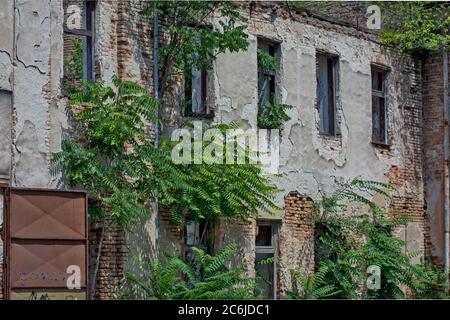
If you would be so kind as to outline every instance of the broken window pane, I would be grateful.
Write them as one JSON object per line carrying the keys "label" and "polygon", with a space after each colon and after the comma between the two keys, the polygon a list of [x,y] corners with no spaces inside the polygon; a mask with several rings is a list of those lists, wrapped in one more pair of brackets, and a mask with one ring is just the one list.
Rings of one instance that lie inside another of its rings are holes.
{"label": "broken window pane", "polygon": [[185,111],[186,115],[206,115],[210,112],[207,102],[208,70],[200,70],[194,67],[190,68],[192,69],[185,70]]}
{"label": "broken window pane", "polygon": [[275,271],[274,273],[275,268],[273,259],[274,255],[273,253],[256,253],[256,260],[255,269],[258,279],[258,285],[257,294],[262,296],[263,298],[272,299],[274,298],[275,284]]}
{"label": "broken window pane", "polygon": [[64,88],[67,94],[78,90],[82,80],[94,80],[94,56],[93,49],[94,33],[95,1],[69,0],[64,0],[63,4],[65,16],[64,33]]}
{"label": "broken window pane", "polygon": [[207,222],[203,221],[199,222],[190,221],[185,224],[185,243],[187,246],[206,247],[207,243],[207,239],[209,235],[208,233]]}
{"label": "broken window pane", "polygon": [[375,67],[372,67],[372,142],[379,144],[387,144],[387,124],[386,117],[387,119],[386,111],[385,84],[386,72]]}
{"label": "broken window pane", "polygon": [[336,96],[335,92],[336,88],[336,58],[325,54],[317,54],[317,102],[319,114],[319,132],[323,134],[335,135],[335,101]]}

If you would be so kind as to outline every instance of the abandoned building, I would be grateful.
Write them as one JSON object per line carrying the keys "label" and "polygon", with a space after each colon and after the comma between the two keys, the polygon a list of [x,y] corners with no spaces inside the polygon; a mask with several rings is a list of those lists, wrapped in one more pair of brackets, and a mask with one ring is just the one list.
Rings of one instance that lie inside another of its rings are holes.
{"label": "abandoned building", "polygon": [[[279,176],[274,179],[276,186],[283,190],[275,201],[285,209],[275,216],[264,216],[250,222],[223,222],[213,235],[217,247],[234,240],[238,248],[236,260],[246,265],[250,273],[255,273],[255,260],[274,256],[276,262],[257,268],[272,279],[271,284],[264,288],[266,297],[277,297],[290,288],[290,269],[299,266],[312,269],[314,262],[314,230],[311,220],[313,199],[332,190],[335,177],[346,179],[357,177],[391,183],[397,190],[389,209],[413,217],[413,221],[396,233],[407,242],[405,251],[419,250],[421,254],[417,259],[428,259],[438,264],[444,263],[444,225],[445,205],[448,201],[448,173],[445,160],[446,107],[448,100],[448,57],[441,53],[424,57],[402,55],[380,43],[376,31],[367,29],[364,23],[365,3],[349,6],[351,15],[339,19],[289,7],[282,2],[240,2],[242,14],[248,18],[249,48],[245,51],[218,55],[210,72],[195,71],[191,85],[198,101],[191,110],[206,121],[227,123],[238,120],[244,129],[257,129],[257,108],[259,95],[257,49],[265,50],[276,58],[280,70],[270,75],[270,92],[279,102],[295,106],[287,111],[291,119],[284,123],[280,136]],[[61,141],[73,131],[66,110],[68,106],[62,87],[73,52],[79,49],[83,56],[83,78],[111,83],[113,75],[136,82],[152,91],[152,23],[140,14],[146,1],[132,0],[32,0],[0,1],[0,130],[0,184],[0,209],[7,207],[3,192],[9,188],[66,189],[64,176],[51,170],[52,153],[61,151]],[[185,253],[191,245],[201,245],[195,235],[203,231],[203,224],[194,224],[181,228],[170,225],[168,214],[162,210],[128,232],[114,225],[108,226],[101,250],[99,271],[91,298],[112,299],[125,271],[134,267],[131,256],[153,257],[159,252]],[[6,262],[9,243],[6,226],[1,215],[2,233],[0,269],[1,298],[12,298],[8,277],[15,272]],[[162,105],[162,114],[168,129],[179,124],[181,109],[170,102]],[[88,231],[90,276],[101,230],[92,222]],[[79,26],[68,25],[75,6],[81,8],[83,18]],[[85,279],[92,289],[92,279]]]}

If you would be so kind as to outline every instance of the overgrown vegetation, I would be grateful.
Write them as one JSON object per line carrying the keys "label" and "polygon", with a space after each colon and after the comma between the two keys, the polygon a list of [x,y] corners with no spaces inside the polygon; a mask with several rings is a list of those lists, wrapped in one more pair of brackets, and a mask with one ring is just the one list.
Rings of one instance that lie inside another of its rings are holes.
{"label": "overgrown vegetation", "polygon": [[[158,148],[148,141],[148,124],[154,121],[158,103],[149,96],[147,91],[134,83],[113,78],[114,89],[101,83],[86,83],[84,89],[69,96],[69,102],[82,110],[73,117],[77,125],[79,137],[75,140],[65,140],[62,145],[62,151],[54,157],[61,166],[64,173],[72,186],[80,187],[89,192],[90,199],[89,212],[92,217],[103,217],[103,230],[108,217],[125,228],[139,222],[139,218],[149,216],[149,202],[159,198],[160,203],[170,208],[173,222],[181,224],[188,220],[206,220],[213,223],[222,218],[238,218],[245,219],[263,212],[270,212],[277,207],[272,201],[278,189],[270,185],[270,179],[262,175],[262,170],[259,165],[250,163],[240,165],[214,164],[176,164],[172,162],[171,154],[172,142],[163,142]],[[219,125],[220,130],[226,130],[227,125]],[[200,148],[202,152],[210,144],[206,144]]]}
{"label": "overgrown vegetation", "polygon": [[326,278],[330,270],[329,270],[328,266],[324,264],[319,267],[317,271],[311,274],[308,274],[300,270],[296,270],[292,272],[293,284],[293,289],[286,294],[286,298],[291,299],[321,299],[335,296],[339,294],[339,293],[333,284],[329,284]]}
{"label": "overgrown vegetation", "polygon": [[229,244],[223,248],[220,252],[215,255],[210,255],[198,248],[192,248],[193,258],[191,261],[187,262],[175,256],[168,257],[163,261],[151,261],[141,262],[141,270],[144,277],[138,277],[134,274],[128,273],[127,278],[132,284],[144,292],[147,299],[250,299],[254,297],[255,287],[255,279],[248,278],[245,274],[245,270],[241,267],[233,268],[229,268],[227,265],[231,256],[235,251],[235,245]]}
{"label": "overgrown vegetation", "polygon": [[[320,200],[315,202],[314,213],[315,226],[319,234],[317,261],[317,274],[295,278],[299,287],[294,296],[316,298],[327,297],[347,299],[363,298],[372,299],[382,299],[405,298],[406,287],[414,297],[425,297],[439,288],[440,271],[429,268],[425,263],[413,263],[411,259],[416,256],[418,252],[405,253],[405,242],[394,235],[394,231],[412,220],[407,217],[390,217],[382,208],[371,199],[375,194],[383,196],[389,202],[389,193],[394,190],[387,184],[377,182],[355,179],[349,182],[339,182],[335,191],[331,196],[323,196]],[[381,269],[380,287],[376,289],[367,287],[367,280],[370,275],[367,271],[369,266],[376,266]]]}
{"label": "overgrown vegetation", "polygon": [[[257,122],[259,127],[269,129],[276,129],[280,128],[282,124],[286,121],[290,120],[290,116],[289,116],[286,111],[294,107],[290,105],[277,103],[275,97],[270,97],[269,101],[259,105],[258,108]],[[274,57],[269,54],[263,50],[259,49],[257,51],[257,57],[260,76],[265,76],[266,72],[272,73],[276,73],[278,69],[278,65]],[[268,81],[264,81],[264,87],[260,89],[261,95],[265,92]],[[262,101],[262,97],[259,97],[258,101]]]}
{"label": "overgrown vegetation", "polygon": [[[131,82],[122,81],[116,78],[113,82],[117,90],[102,83],[86,83],[85,90],[70,95],[70,103],[84,109],[73,117],[78,124],[78,132],[83,139],[78,141],[64,140],[61,154],[55,155],[60,161],[66,176],[73,185],[77,185],[88,191],[95,201],[89,207],[107,211],[120,225],[127,226],[138,221],[139,216],[148,215],[147,201],[157,198],[172,210],[174,221],[197,220],[203,219],[214,222],[221,218],[240,218],[245,219],[260,212],[267,212],[277,208],[272,201],[278,189],[270,185],[270,179],[263,176],[260,165],[250,163],[242,164],[174,164],[171,155],[173,143],[164,140],[159,148],[148,142],[148,126],[154,119],[157,102],[150,97],[145,89]],[[222,124],[215,127],[223,132],[231,126]],[[212,142],[201,146],[201,153]]]}
{"label": "overgrown vegetation", "polygon": [[387,45],[395,46],[404,52],[413,53],[435,52],[450,47],[450,9],[448,3],[442,2],[430,2],[430,1],[416,2],[412,1],[402,2],[389,1],[391,2],[373,2],[380,6],[382,14],[382,31],[380,34],[382,41]]}
{"label": "overgrown vegetation", "polygon": [[63,86],[64,91],[66,95],[73,93],[77,91],[80,85],[83,78],[83,53],[82,40],[79,38],[73,38],[72,43],[73,49],[70,56],[70,59],[64,61],[64,73],[65,71]]}
{"label": "overgrown vegetation", "polygon": [[[149,202],[158,199],[160,204],[171,208],[173,222],[180,224],[187,220],[207,220],[213,222],[221,218],[243,218],[276,208],[272,200],[277,189],[269,185],[270,180],[261,175],[261,168],[256,164],[238,165],[175,165],[171,159],[171,143],[163,141],[157,148],[151,143],[149,125],[158,121],[158,102],[148,95],[148,91],[134,83],[114,78],[111,88],[103,83],[86,83],[68,91],[70,104],[80,111],[75,113],[73,119],[77,128],[77,139],[63,141],[62,152],[54,156],[70,183],[87,190],[90,196],[89,212],[92,216],[104,218],[103,231],[108,217],[125,227],[138,222],[140,217],[149,215]],[[167,42],[160,43],[159,60],[160,81],[158,86],[159,96],[163,97],[169,85],[171,76],[187,67],[205,70],[211,67],[211,62],[217,54],[227,51],[235,52],[248,47],[245,20],[238,12],[236,4],[226,1],[203,2],[193,1],[158,1],[149,3],[142,14],[151,17],[154,4],[158,11],[160,31],[166,35]],[[211,18],[218,13],[224,18],[213,28]],[[79,72],[79,61],[73,64],[74,74]],[[81,42],[75,45],[76,54],[81,48]]]}
{"label": "overgrown vegetation", "polygon": [[[142,14],[150,18],[154,15],[154,5],[158,13],[160,32],[166,34],[168,41],[160,44],[159,68],[160,72],[159,96],[163,97],[169,84],[170,77],[175,73],[182,73],[185,69],[190,70],[194,67],[199,70],[207,70],[213,67],[211,63],[218,54],[228,51],[235,52],[246,49],[248,45],[248,36],[245,32],[246,26],[246,19],[239,13],[238,4],[228,1],[161,1],[149,2]],[[216,14],[223,18],[213,27],[212,17]]]}

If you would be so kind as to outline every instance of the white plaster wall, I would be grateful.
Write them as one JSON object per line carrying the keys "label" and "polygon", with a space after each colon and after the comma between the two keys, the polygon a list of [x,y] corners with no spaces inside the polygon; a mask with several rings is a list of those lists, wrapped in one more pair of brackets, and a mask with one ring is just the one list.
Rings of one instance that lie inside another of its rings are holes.
{"label": "white plaster wall", "polygon": [[[281,55],[278,87],[281,95],[281,102],[293,105],[293,109],[289,110],[291,119],[282,126],[280,153],[280,178],[274,178],[275,184],[285,192],[280,193],[277,202],[282,206],[284,196],[290,191],[297,191],[315,198],[320,190],[330,193],[335,177],[349,179],[359,176],[365,179],[387,181],[385,174],[393,164],[402,167],[404,148],[399,135],[392,137],[393,145],[391,149],[392,158],[380,157],[378,151],[371,143],[371,80],[370,67],[373,62],[382,63],[394,69],[389,54],[382,54],[382,49],[378,44],[352,36],[292,21],[288,22],[277,17],[270,26],[260,22],[254,22],[250,31],[250,46],[246,52],[219,55],[215,63],[216,88],[217,100],[215,122],[228,122],[240,120],[250,127],[256,128],[257,102],[257,85],[256,36],[264,36],[281,41]],[[318,115],[315,107],[316,87],[316,64],[315,60],[316,48],[339,55],[339,110],[341,121],[339,138],[326,139],[318,134]],[[397,98],[400,94],[394,87],[389,90],[390,115],[397,132],[401,132],[403,121],[398,110]]]}
{"label": "white plaster wall", "polygon": [[62,76],[62,60],[63,50],[62,33],[63,17],[62,0],[15,0],[14,5],[14,30],[11,34],[14,38],[13,56],[14,64],[12,87],[14,103],[12,113],[13,117],[12,130],[13,134],[12,161],[12,172],[11,183],[15,186],[38,187],[51,187],[57,184],[58,177],[53,177],[50,171],[51,152],[60,150],[62,130],[66,127],[66,118],[63,110],[64,106],[60,94],[60,80]]}

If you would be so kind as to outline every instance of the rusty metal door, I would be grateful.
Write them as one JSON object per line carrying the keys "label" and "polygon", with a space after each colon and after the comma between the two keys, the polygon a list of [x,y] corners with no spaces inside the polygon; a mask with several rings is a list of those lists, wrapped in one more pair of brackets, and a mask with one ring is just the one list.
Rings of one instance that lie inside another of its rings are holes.
{"label": "rusty metal door", "polygon": [[[7,298],[12,299],[86,299],[88,286],[87,267],[88,263],[87,198],[86,193],[75,191],[60,191],[40,189],[6,188],[6,215],[5,219],[6,235],[6,272]],[[67,282],[72,281],[74,274],[77,278],[75,288]]]}

